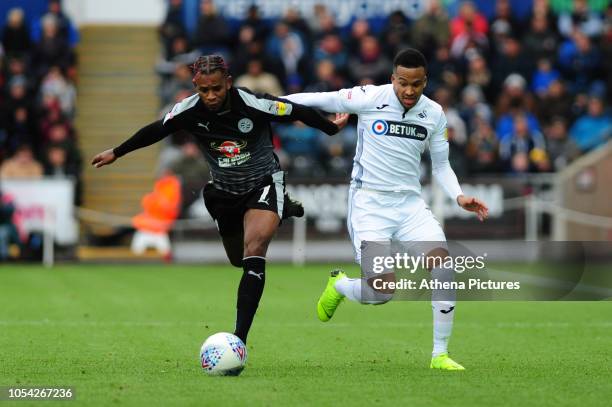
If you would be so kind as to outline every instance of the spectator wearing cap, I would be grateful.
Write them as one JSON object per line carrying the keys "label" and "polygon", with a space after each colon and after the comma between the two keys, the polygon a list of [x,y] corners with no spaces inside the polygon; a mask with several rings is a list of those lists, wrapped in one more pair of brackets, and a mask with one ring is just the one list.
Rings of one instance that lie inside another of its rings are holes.
{"label": "spectator wearing cap", "polygon": [[586,152],[605,144],[612,136],[612,116],[606,111],[602,93],[595,93],[589,96],[587,111],[586,114],[578,118],[570,130],[570,138],[578,147],[582,152]]}
{"label": "spectator wearing cap", "polygon": [[32,43],[29,30],[25,20],[23,9],[19,8],[13,8],[8,12],[6,24],[2,31],[2,44],[6,55],[10,57],[13,56],[22,57],[27,54],[30,50]]}
{"label": "spectator wearing cap", "polygon": [[571,38],[577,30],[592,38],[596,38],[601,35],[603,28],[603,22],[601,16],[597,13],[591,10],[587,0],[574,0],[572,13],[566,12],[560,14],[558,20],[558,29],[561,35],[567,38]]}
{"label": "spectator wearing cap", "polygon": [[500,141],[500,157],[506,168],[515,173],[538,172],[550,170],[550,164],[546,150],[546,145],[543,135],[538,131],[530,129],[525,115],[519,114],[513,118],[513,134]]}

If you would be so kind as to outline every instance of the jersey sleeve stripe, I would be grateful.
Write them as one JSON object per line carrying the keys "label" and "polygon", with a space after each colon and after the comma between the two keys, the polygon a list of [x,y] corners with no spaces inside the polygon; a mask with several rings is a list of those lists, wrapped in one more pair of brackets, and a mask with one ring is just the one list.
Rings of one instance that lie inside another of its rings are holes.
{"label": "jersey sleeve stripe", "polygon": [[271,99],[261,98],[240,89],[237,89],[240,96],[247,106],[268,114],[276,116],[285,116],[291,114],[293,106],[289,103],[283,101],[279,101]]}
{"label": "jersey sleeve stripe", "polygon": [[199,98],[198,93],[184,99],[178,103],[174,105],[173,109],[168,113],[164,116],[163,124],[185,111],[195,106]]}

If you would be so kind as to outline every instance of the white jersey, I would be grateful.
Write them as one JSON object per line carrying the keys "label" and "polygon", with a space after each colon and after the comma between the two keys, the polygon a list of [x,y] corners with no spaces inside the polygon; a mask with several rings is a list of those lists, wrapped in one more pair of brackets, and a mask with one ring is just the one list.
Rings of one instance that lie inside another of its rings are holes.
{"label": "white jersey", "polygon": [[453,200],[463,193],[448,161],[449,150],[446,132],[447,121],[440,105],[423,95],[414,107],[408,110],[403,107],[394,92],[391,84],[379,86],[370,85],[340,90],[336,92],[294,94],[283,97],[295,103],[315,107],[328,112],[342,112],[358,114],[357,138],[358,137],[351,182],[352,187],[383,191],[412,191],[420,193],[420,164],[422,152],[429,146],[432,163],[433,175]]}

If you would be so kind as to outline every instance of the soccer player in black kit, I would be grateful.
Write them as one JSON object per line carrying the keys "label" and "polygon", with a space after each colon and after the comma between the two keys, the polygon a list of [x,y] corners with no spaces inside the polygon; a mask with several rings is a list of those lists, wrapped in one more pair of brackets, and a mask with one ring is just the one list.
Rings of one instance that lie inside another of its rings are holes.
{"label": "soccer player in black kit", "polygon": [[93,158],[92,165],[98,168],[112,163],[118,158],[134,150],[151,145],[180,130],[190,132],[199,144],[210,167],[212,180],[204,189],[204,198],[207,209],[216,222],[228,257],[232,265],[243,268],[243,274],[238,288],[236,329],[235,334],[245,342],[262,294],[265,282],[265,258],[268,246],[282,219],[291,216],[303,216],[301,204],[290,200],[285,192],[284,176],[273,150],[270,122],[301,121],[330,135],[336,134],[346,122],[348,115],[338,115],[335,121],[329,121],[314,109],[266,95],[257,95],[244,88],[235,88],[223,58],[217,55],[201,56],[193,65],[194,74],[193,81],[197,93],[179,102],[163,119],[147,125],[118,147],[104,151]]}

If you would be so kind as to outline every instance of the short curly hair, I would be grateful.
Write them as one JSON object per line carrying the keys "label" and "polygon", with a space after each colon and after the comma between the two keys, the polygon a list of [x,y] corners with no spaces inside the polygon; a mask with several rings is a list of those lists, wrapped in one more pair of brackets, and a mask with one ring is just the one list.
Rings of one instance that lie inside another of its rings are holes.
{"label": "short curly hair", "polygon": [[423,67],[427,72],[427,62],[423,54],[419,50],[412,48],[408,48],[399,52],[396,56],[393,62],[394,70],[399,66],[407,68],[416,68]]}

